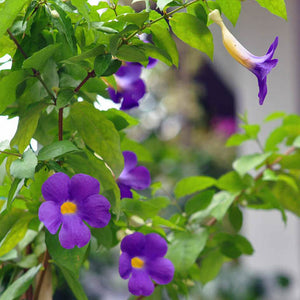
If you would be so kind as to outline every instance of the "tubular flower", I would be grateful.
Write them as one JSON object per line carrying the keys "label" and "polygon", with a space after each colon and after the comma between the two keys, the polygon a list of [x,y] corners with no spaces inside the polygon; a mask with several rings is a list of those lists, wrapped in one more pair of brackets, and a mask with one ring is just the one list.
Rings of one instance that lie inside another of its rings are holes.
{"label": "tubular flower", "polygon": [[151,180],[150,173],[146,167],[142,166],[137,166],[137,157],[135,153],[130,151],[123,151],[124,163],[124,168],[117,180],[117,183],[120,189],[121,194],[121,198],[132,198],[132,193],[130,189],[142,190],[147,188],[151,185]]}
{"label": "tubular flower", "polygon": [[120,275],[123,279],[127,279],[130,277],[128,284],[129,292],[137,296],[143,295],[144,296],[148,296],[152,294],[154,290],[154,285],[153,280],[158,284],[167,284],[172,281],[174,273],[174,267],[171,261],[165,258],[164,257],[167,251],[167,243],[162,237],[155,233],[152,233],[145,235],[139,232],[136,232],[125,237],[121,243],[121,249],[122,253],[119,260],[119,271]]}
{"label": "tubular flower", "polygon": [[216,9],[209,14],[209,18],[218,25],[220,26],[222,32],[223,42],[224,46],[232,57],[241,64],[255,74],[258,80],[259,90],[258,96],[259,98],[259,104],[262,105],[266,96],[267,92],[267,76],[270,71],[277,65],[278,59],[272,59],[273,56],[278,44],[278,37],[276,37],[274,41],[269,48],[265,56],[256,56],[251,53],[240,44],[237,40],[230,32],[224,24],[222,19],[218,10]]}
{"label": "tubular flower", "polygon": [[108,87],[108,92],[110,97],[113,102],[117,103],[121,103],[121,110],[127,110],[139,106],[138,101],[145,95],[146,91],[146,87],[144,81],[140,77],[142,70],[142,65],[138,63],[125,62],[125,65],[121,66],[115,74],[115,78],[117,83],[117,92],[112,87]]}
{"label": "tubular flower", "polygon": [[110,204],[108,200],[104,196],[99,195],[100,185],[97,179],[85,174],[77,174],[70,179],[65,173],[56,173],[47,179],[42,186],[42,192],[43,196],[46,201],[42,203],[39,209],[39,218],[44,224],[51,234],[55,234],[61,225],[59,236],[59,240],[63,248],[71,249],[75,246],[82,247],[88,243],[91,237],[90,231],[88,227],[83,221],[87,222],[91,227],[101,228],[106,226],[109,222],[111,217],[109,212]]}

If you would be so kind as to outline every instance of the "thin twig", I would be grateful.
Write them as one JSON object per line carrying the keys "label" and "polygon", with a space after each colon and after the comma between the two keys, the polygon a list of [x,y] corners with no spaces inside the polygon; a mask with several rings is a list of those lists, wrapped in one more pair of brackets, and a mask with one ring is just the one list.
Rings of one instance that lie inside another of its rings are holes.
{"label": "thin twig", "polygon": [[[55,105],[56,103],[56,98],[51,91],[47,86],[43,79],[42,78],[38,70],[37,70],[33,68],[32,67],[32,71],[34,75],[40,82],[43,86],[47,92],[49,96],[50,96],[54,103]],[[14,36],[8,28],[7,31],[7,32],[25,59],[29,58],[28,57],[28,55],[27,55],[22,47]]]}
{"label": "thin twig", "polygon": [[22,157],[22,155],[18,153],[13,153],[5,151],[0,151],[0,154],[4,153],[3,154],[11,155],[19,157]]}
{"label": "thin twig", "polygon": [[58,137],[59,141],[62,141],[63,139],[63,109],[65,108],[61,108],[59,109],[58,120]]}
{"label": "thin twig", "polygon": [[87,76],[83,79],[81,83],[74,89],[74,93],[78,93],[82,86],[91,78],[96,77],[96,74],[94,70],[90,71],[92,72],[88,72]]}

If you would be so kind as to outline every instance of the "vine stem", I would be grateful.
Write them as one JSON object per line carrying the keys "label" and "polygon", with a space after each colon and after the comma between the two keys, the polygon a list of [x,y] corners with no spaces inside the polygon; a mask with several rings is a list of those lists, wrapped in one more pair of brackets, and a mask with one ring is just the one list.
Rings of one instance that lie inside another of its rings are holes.
{"label": "vine stem", "polygon": [[[289,155],[295,151],[297,147],[293,146],[289,148],[288,148],[286,152],[284,152],[281,156],[277,157],[274,161],[267,165],[265,169],[264,169],[255,176],[254,179],[256,181],[262,177],[265,170],[268,169],[272,170],[274,166],[280,162],[285,156]],[[209,227],[214,225],[217,221],[218,220],[214,217],[211,218],[204,224]],[[240,195],[240,194],[235,197],[234,202],[237,201]]]}
{"label": "vine stem", "polygon": [[[49,96],[50,96],[54,103],[55,105],[56,103],[56,98],[49,88],[48,87],[45,82],[42,78],[40,74],[36,69],[32,68],[33,75],[38,79],[43,86],[47,92]],[[25,59],[29,58],[28,57],[28,56],[22,47],[14,36],[8,28],[7,31],[7,32]]]}
{"label": "vine stem", "polygon": [[78,93],[82,86],[91,78],[96,77],[96,75],[95,70],[90,71],[92,72],[88,72],[87,76],[83,79],[81,83],[74,89],[74,93]]}
{"label": "vine stem", "polygon": [[[168,13],[164,13],[163,16],[160,17],[154,20],[149,23],[145,24],[139,29],[135,31],[126,38],[123,39],[121,45],[126,42],[132,38],[141,31],[148,27],[149,27],[155,23],[156,23],[163,19],[166,19],[178,11],[189,6],[193,4],[201,1],[201,0],[194,0],[190,2],[188,2],[173,10]],[[206,2],[206,0],[202,0],[203,1],[201,2]]]}
{"label": "vine stem", "polygon": [[58,140],[61,141],[63,140],[63,109],[65,108],[61,108],[59,109],[58,120]]}
{"label": "vine stem", "polygon": [[18,153],[13,153],[5,151],[0,151],[0,154],[4,154],[11,155],[19,157],[22,157],[22,155]]}

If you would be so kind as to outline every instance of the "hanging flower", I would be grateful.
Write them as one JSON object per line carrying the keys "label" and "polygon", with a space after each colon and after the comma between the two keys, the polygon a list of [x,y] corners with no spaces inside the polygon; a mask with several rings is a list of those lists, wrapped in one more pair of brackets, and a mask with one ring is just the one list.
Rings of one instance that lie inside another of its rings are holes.
{"label": "hanging flower", "polygon": [[39,218],[44,224],[51,234],[55,234],[61,225],[59,236],[59,240],[63,248],[71,249],[75,246],[82,247],[89,242],[91,235],[89,228],[83,221],[87,222],[91,227],[101,228],[106,226],[109,222],[111,217],[109,212],[110,204],[108,200],[104,196],[99,195],[100,185],[97,179],[85,174],[76,174],[70,179],[65,173],[56,173],[47,179],[42,186],[42,192],[43,196],[46,201],[42,203],[39,209]]}
{"label": "hanging flower", "polygon": [[151,184],[151,180],[150,173],[146,167],[142,166],[137,166],[137,157],[135,153],[130,151],[123,151],[124,163],[124,168],[117,180],[117,183],[120,189],[121,194],[121,198],[132,198],[132,193],[130,189],[141,190],[148,188]]}
{"label": "hanging flower", "polygon": [[127,279],[130,277],[128,285],[129,292],[137,296],[143,295],[144,296],[148,296],[152,294],[154,290],[154,285],[153,280],[158,284],[167,284],[172,281],[174,274],[174,267],[171,261],[165,258],[164,257],[167,252],[167,243],[162,237],[155,233],[152,233],[145,235],[139,232],[136,232],[125,237],[121,243],[121,249],[122,253],[119,260],[119,271],[120,275],[123,279]]}
{"label": "hanging flower", "polygon": [[224,46],[232,57],[241,64],[255,74],[258,80],[259,90],[258,96],[259,98],[259,104],[262,105],[266,96],[267,92],[267,76],[270,71],[277,65],[278,59],[272,59],[273,56],[278,44],[278,37],[276,37],[274,41],[271,45],[267,52],[265,56],[256,56],[251,53],[239,43],[236,38],[232,35],[223,22],[219,11],[216,9],[209,14],[209,18],[213,21],[220,26],[222,32],[223,42]]}
{"label": "hanging flower", "polygon": [[146,91],[146,87],[144,81],[140,77],[142,70],[142,64],[136,63],[126,62],[124,66],[123,64],[115,74],[115,78],[117,83],[117,92],[113,87],[108,87],[108,92],[112,101],[116,103],[121,103],[121,110],[127,110],[139,106],[138,101],[145,95]]}

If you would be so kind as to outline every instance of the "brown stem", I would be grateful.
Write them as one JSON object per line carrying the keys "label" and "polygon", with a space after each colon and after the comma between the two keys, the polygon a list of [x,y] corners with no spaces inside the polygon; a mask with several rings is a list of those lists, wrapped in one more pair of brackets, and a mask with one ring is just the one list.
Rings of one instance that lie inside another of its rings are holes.
{"label": "brown stem", "polygon": [[22,155],[17,153],[13,153],[5,151],[0,151],[0,154],[4,153],[3,154],[11,155],[15,156],[22,157]]}
{"label": "brown stem", "polygon": [[78,93],[82,86],[91,78],[96,77],[96,74],[94,70],[90,71],[92,72],[88,72],[87,76],[83,79],[81,83],[74,89],[74,93]]}
{"label": "brown stem", "polygon": [[58,137],[59,141],[62,141],[63,139],[63,109],[65,108],[61,108],[59,109],[58,120]]}
{"label": "brown stem", "polygon": [[8,33],[10,37],[16,45],[19,50],[25,59],[29,57],[27,55],[17,40],[14,36],[9,29],[7,29],[7,33]]}
{"label": "brown stem", "polygon": [[48,251],[47,249],[44,255],[43,262],[44,269],[41,274],[38,281],[33,297],[33,300],[38,300],[40,292],[42,285],[46,272],[47,268],[49,268],[49,262],[50,256]]}

